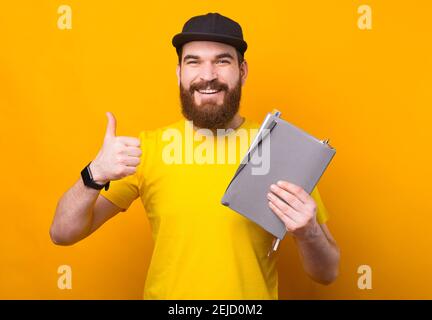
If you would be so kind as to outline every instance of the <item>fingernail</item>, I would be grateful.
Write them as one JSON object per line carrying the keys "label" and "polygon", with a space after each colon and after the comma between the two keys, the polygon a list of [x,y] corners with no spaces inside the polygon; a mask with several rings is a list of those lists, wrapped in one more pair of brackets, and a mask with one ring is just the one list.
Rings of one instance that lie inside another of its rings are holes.
{"label": "fingernail", "polygon": [[277,186],[273,184],[270,186],[271,191],[272,190],[277,190]]}

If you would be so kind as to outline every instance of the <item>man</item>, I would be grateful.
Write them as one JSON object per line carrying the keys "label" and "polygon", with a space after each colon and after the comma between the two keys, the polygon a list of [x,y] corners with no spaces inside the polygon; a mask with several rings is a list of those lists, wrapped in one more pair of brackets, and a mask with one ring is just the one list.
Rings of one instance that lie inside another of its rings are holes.
{"label": "man", "polygon": [[[88,236],[109,219],[121,211],[125,211],[136,198],[140,197],[148,215],[155,246],[144,289],[144,299],[278,299],[278,285],[276,263],[278,254],[266,256],[274,237],[254,223],[220,204],[223,193],[240,161],[240,150],[235,146],[236,161],[200,162],[188,152],[198,147],[202,138],[215,143],[219,150],[226,150],[224,143],[241,130],[257,129],[258,125],[240,116],[239,111],[241,91],[248,74],[248,66],[244,56],[247,46],[238,23],[217,13],[194,17],[185,23],[182,32],[174,37],[173,42],[179,57],[177,72],[183,116],[189,121],[182,120],[161,129],[141,132],[139,138],[115,136],[116,121],[112,114],[107,112],[108,123],[103,145],[96,157],[82,172],[82,177],[60,198],[50,232],[53,242],[60,245],[70,245]],[[279,216],[296,242],[304,268],[308,275],[320,283],[328,284],[334,281],[338,274],[339,250],[326,225],[327,214],[316,188],[310,195],[301,188],[286,181],[276,181],[269,189],[267,197],[270,211]],[[180,139],[170,151],[167,141],[176,135],[171,132],[180,133]],[[189,134],[194,137],[192,142],[186,141]],[[172,161],[172,151],[179,153]],[[226,160],[226,153],[219,159]]]}

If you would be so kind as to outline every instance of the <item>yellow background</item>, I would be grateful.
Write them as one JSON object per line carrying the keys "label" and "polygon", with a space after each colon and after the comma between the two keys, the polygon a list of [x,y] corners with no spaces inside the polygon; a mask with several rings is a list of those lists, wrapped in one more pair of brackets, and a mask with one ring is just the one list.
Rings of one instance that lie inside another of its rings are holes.
{"label": "yellow background", "polygon": [[[342,255],[340,278],[328,288],[314,283],[303,273],[292,239],[286,238],[281,249],[285,257],[280,265],[280,298],[352,298],[356,299],[395,298],[432,298],[431,216],[432,94],[431,5],[429,1],[202,1],[67,1],[3,1],[0,5],[0,135],[1,149],[0,298],[43,298],[68,299],[141,298],[152,247],[149,226],[142,204],[137,200],[127,212],[120,214],[85,241],[71,247],[57,247],[51,244],[48,232],[58,199],[79,177],[79,172],[96,154],[102,142],[106,124],[105,111],[112,111],[118,119],[117,134],[137,136],[141,129],[157,128],[181,117],[175,73],[177,58],[170,41],[190,16],[211,12],[219,12],[241,22],[249,48],[246,52],[250,73],[243,92],[242,114],[260,122],[267,111],[278,107],[283,113],[284,118],[320,138],[329,138],[338,152],[319,184],[322,197],[331,215],[329,226],[340,246]],[[72,266],[72,290],[57,289],[57,267],[64,264]],[[372,8],[373,30],[359,30],[357,7],[368,3]],[[57,9],[62,3],[72,6],[72,30],[59,30]],[[372,290],[359,290],[357,268],[364,263],[372,268]]]}

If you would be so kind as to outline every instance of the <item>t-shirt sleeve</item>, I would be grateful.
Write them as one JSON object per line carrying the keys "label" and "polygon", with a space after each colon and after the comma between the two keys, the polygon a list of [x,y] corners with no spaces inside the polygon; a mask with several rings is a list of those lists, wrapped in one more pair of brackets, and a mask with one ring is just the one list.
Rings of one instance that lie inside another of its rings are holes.
{"label": "t-shirt sleeve", "polygon": [[126,211],[135,199],[137,199],[139,195],[139,191],[136,174],[134,174],[118,180],[111,181],[110,185],[108,190],[102,189],[99,195],[101,195],[119,207],[123,209],[122,211]]}
{"label": "t-shirt sleeve", "polygon": [[133,202],[135,200],[140,196],[141,180],[141,170],[143,158],[145,158],[144,151],[143,138],[146,136],[144,131],[140,133],[139,138],[141,142],[141,147],[142,153],[140,164],[137,168],[136,173],[130,175],[118,180],[114,180],[110,182],[109,190],[102,189],[99,195],[101,195],[119,207],[123,209],[122,211],[126,211]]}
{"label": "t-shirt sleeve", "polygon": [[317,220],[319,224],[321,224],[326,223],[329,218],[329,215],[327,210],[323,203],[317,187],[315,187],[311,193],[311,195],[315,201],[317,206]]}

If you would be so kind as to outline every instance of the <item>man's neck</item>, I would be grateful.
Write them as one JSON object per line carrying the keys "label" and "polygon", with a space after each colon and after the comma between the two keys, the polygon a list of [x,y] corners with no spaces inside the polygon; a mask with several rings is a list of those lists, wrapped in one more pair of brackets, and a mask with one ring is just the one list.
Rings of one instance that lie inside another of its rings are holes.
{"label": "man's neck", "polygon": [[241,116],[237,113],[230,122],[226,125],[224,129],[233,129],[235,130],[241,126],[245,120],[245,118]]}

